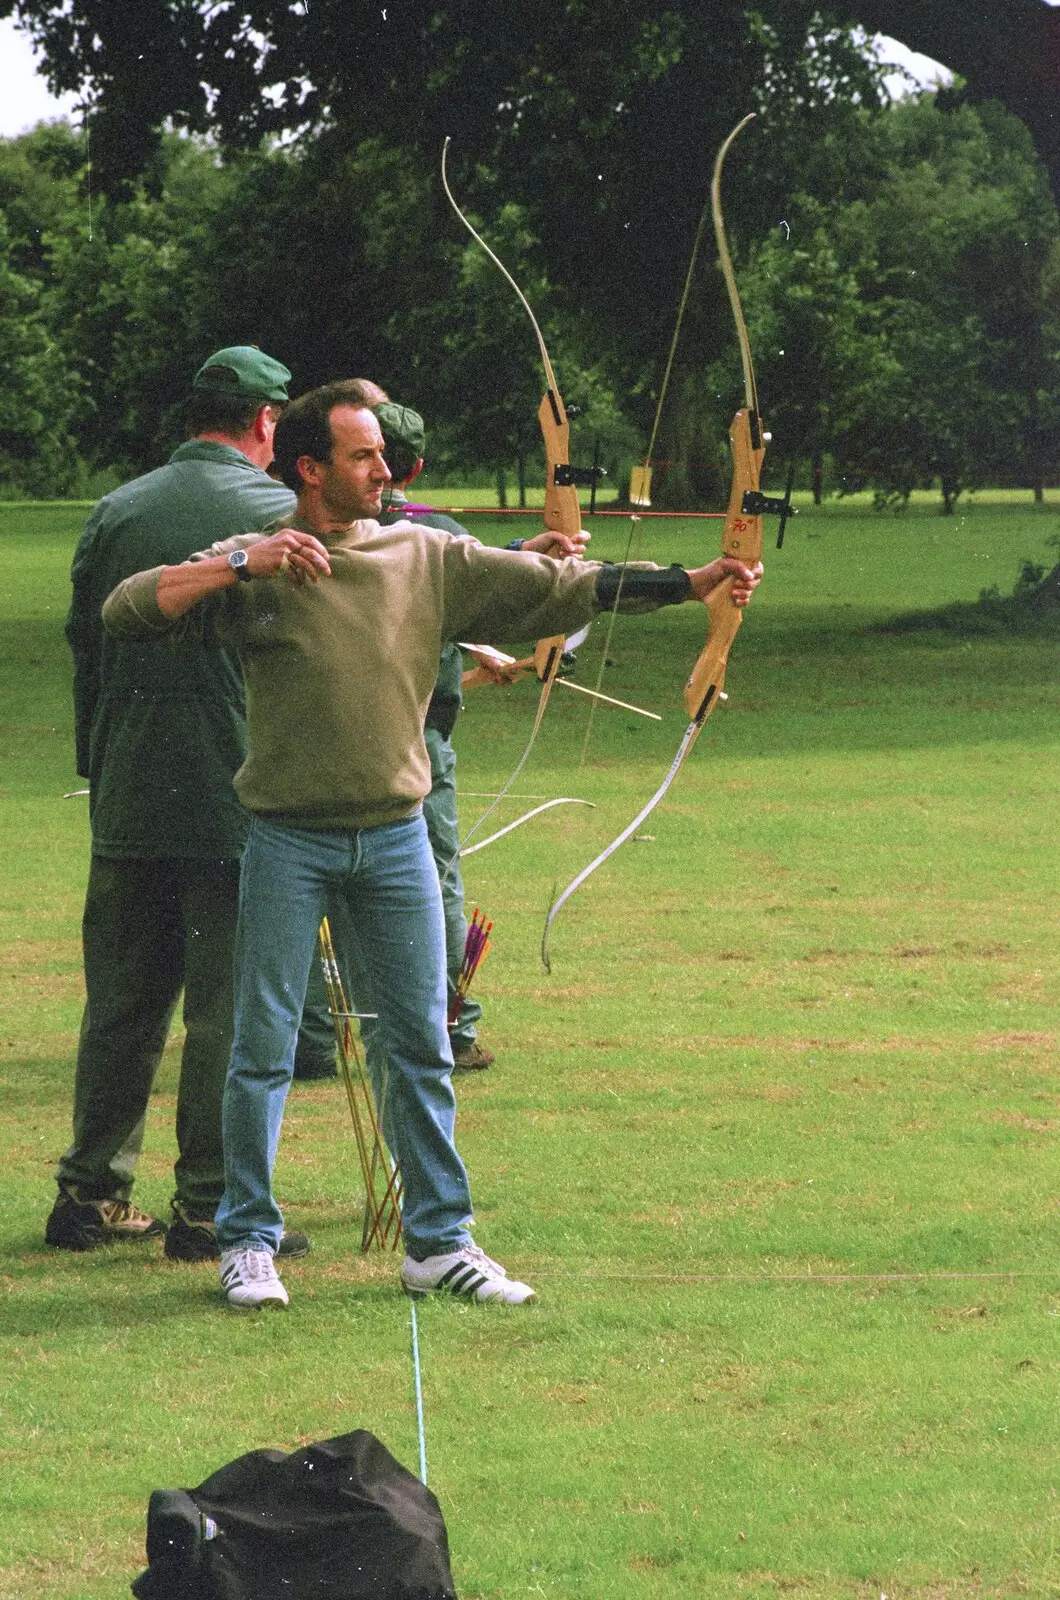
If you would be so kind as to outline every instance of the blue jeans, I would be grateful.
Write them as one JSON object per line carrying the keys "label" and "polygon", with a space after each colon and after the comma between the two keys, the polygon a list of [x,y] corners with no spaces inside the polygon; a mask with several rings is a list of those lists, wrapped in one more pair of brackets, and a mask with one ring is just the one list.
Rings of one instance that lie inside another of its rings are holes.
{"label": "blue jeans", "polygon": [[455,1102],[450,1079],[452,1059],[446,1028],[445,934],[438,875],[421,813],[399,822],[351,833],[300,829],[255,818],[243,859],[235,959],[235,1041],[224,1094],[223,1123],[226,1190],[215,1220],[221,1248],[277,1249],[284,1224],[271,1192],[271,1178],[291,1076],[301,1008],[320,923],[331,899],[344,902],[359,1009],[377,1011],[389,1063],[385,1111],[388,1140],[402,1172],[404,1234],[407,1251],[419,1259],[460,1248],[469,1239],[471,1200],[467,1176],[454,1144]]}

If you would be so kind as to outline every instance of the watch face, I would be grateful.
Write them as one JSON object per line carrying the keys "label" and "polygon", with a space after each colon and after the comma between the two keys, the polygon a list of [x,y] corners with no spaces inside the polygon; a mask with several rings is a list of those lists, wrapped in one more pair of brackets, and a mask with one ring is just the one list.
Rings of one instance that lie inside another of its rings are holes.
{"label": "watch face", "polygon": [[249,578],[248,563],[248,555],[246,549],[238,549],[230,552],[227,563],[236,574],[237,578],[245,580]]}

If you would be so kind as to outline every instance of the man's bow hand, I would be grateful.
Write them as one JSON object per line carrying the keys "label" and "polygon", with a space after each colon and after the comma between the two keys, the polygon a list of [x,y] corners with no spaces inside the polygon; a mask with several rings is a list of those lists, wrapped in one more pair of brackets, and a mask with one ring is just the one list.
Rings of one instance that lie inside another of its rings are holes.
{"label": "man's bow hand", "polygon": [[732,578],[731,598],[734,604],[740,607],[747,606],[762,577],[764,569],[760,561],[749,567],[733,557],[721,556],[703,567],[687,572],[696,597],[706,603],[719,585],[727,579]]}

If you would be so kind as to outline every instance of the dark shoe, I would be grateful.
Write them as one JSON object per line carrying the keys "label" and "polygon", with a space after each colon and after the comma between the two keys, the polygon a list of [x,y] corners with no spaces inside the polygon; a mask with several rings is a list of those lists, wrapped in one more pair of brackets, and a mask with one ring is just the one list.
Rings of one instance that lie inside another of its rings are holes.
{"label": "dark shoe", "polygon": [[113,1242],[148,1240],[166,1234],[166,1227],[160,1220],[144,1212],[127,1200],[110,1199],[82,1200],[75,1189],[60,1186],[60,1193],[46,1224],[45,1241],[52,1247],[79,1252],[88,1251]]}
{"label": "dark shoe", "polygon": [[213,1222],[189,1219],[174,1205],[172,1219],[166,1237],[164,1253],[168,1259],[189,1262],[197,1262],[219,1259],[220,1251]]}
{"label": "dark shoe", "polygon": [[475,1071],[488,1069],[495,1061],[495,1055],[487,1049],[477,1039],[468,1044],[464,1044],[454,1048],[454,1071],[459,1072]]}
{"label": "dark shoe", "polygon": [[[172,1222],[167,1233],[164,1252],[168,1259],[186,1262],[198,1262],[220,1259],[221,1252],[216,1236],[215,1226],[212,1221],[189,1219],[178,1206],[174,1205]],[[310,1240],[302,1232],[284,1231],[276,1254],[286,1259],[298,1258],[308,1254],[311,1248]]]}
{"label": "dark shoe", "polygon": [[312,1248],[310,1238],[302,1232],[294,1231],[285,1231],[282,1235],[277,1251],[277,1258],[291,1259],[302,1257],[308,1254]]}
{"label": "dark shoe", "polygon": [[293,1072],[293,1078],[297,1081],[312,1081],[334,1079],[338,1076],[338,1070],[335,1058],[323,1058],[296,1060]]}

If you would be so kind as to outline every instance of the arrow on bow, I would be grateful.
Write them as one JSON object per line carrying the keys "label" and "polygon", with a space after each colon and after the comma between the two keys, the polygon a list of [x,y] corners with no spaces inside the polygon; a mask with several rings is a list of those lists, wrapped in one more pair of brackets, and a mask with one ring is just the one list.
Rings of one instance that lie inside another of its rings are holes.
{"label": "arrow on bow", "polygon": [[[451,138],[446,137],[442,152],[441,174],[444,191],[458,218],[510,284],[527,313],[536,336],[547,386],[538,410],[546,461],[546,477],[544,523],[547,529],[574,538],[582,531],[577,486],[596,481],[596,469],[576,469],[569,464],[569,416],[559,389],[541,329],[526,296],[504,264],[469,221],[456,202],[447,180],[446,161]],[[532,657],[533,669],[542,687],[529,739],[515,768],[495,799],[461,841],[462,848],[496,809],[524,767],[535,742],[566,647],[563,634],[538,641]]]}
{"label": "arrow on bow", "polygon": [[[762,521],[764,514],[792,515],[789,499],[769,498],[760,492],[760,476],[767,438],[760,415],[748,335],[726,238],[721,201],[721,177],[726,156],[735,139],[754,118],[753,113],[744,118],[725,139],[715,161],[711,189],[711,207],[720,263],[736,324],[744,377],[745,405],[736,412],[730,428],[733,473],[721,553],[752,566],[761,559],[763,542]],[[724,695],[723,687],[728,656],[742,621],[742,609],[732,601],[733,579],[726,578],[711,593],[706,603],[709,619],[708,638],[685,685],[684,700],[691,719],[670,768],[656,792],[628,826],[554,899],[547,915],[541,943],[541,958],[546,971],[551,971],[548,949],[551,929],[561,909],[587,879],[633,835],[667,793],[708,718]]]}
{"label": "arrow on bow", "polygon": [[[460,643],[459,648],[486,658],[501,671],[505,685],[519,681],[534,669],[534,656],[517,659],[493,647]],[[661,715],[617,699],[559,675],[555,680],[561,687],[587,695],[594,699],[657,721],[662,721]],[[483,664],[463,674],[461,686],[465,689],[496,681]],[[571,652],[576,636],[564,640],[564,654]]]}

